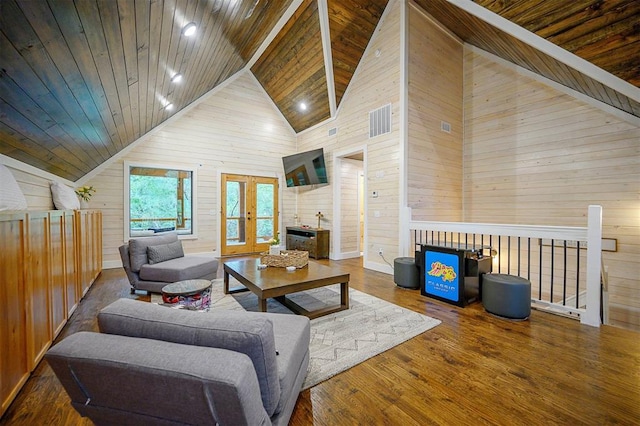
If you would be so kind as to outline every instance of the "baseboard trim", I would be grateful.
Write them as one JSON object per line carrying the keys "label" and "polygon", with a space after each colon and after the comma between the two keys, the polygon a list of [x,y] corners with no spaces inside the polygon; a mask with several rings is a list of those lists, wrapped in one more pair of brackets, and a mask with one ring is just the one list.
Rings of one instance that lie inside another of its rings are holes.
{"label": "baseboard trim", "polygon": [[377,263],[375,262],[365,261],[363,265],[364,268],[373,270],[379,272],[385,273],[391,275],[393,274],[393,268],[390,266],[386,264]]}

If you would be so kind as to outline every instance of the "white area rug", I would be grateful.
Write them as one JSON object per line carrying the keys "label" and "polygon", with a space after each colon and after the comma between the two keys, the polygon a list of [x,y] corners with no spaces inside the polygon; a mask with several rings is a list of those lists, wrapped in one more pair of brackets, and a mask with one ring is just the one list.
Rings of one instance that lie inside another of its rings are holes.
{"label": "white area rug", "polygon": [[[439,320],[417,313],[350,288],[350,309],[311,320],[310,365],[308,374],[303,385],[304,390],[323,381],[440,324]],[[237,293],[233,295],[224,295],[222,288],[222,279],[213,280],[211,310],[238,310],[257,311],[257,297],[250,292]],[[314,310],[321,306],[339,304],[339,285],[335,285],[293,294],[286,296],[308,310]],[[269,299],[267,305],[267,312],[293,313],[275,300]],[[155,303],[162,303],[160,296],[154,294],[151,300]],[[231,282],[231,288],[237,283]]]}

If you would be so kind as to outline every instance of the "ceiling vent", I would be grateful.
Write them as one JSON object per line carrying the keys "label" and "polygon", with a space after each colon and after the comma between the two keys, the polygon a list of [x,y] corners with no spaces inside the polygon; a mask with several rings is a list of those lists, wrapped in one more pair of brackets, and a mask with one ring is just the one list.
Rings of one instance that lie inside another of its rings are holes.
{"label": "ceiling vent", "polygon": [[333,136],[337,134],[337,129],[335,126],[334,128],[330,128],[328,132],[328,136]]}
{"label": "ceiling vent", "polygon": [[384,106],[369,113],[370,126],[369,127],[369,138],[372,138],[384,134],[391,132],[391,103]]}

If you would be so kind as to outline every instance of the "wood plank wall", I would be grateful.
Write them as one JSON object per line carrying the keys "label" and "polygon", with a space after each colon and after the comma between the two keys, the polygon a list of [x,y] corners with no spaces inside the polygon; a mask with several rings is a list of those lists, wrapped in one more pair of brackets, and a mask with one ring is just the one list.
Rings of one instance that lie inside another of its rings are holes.
{"label": "wood plank wall", "polygon": [[[377,253],[378,246],[384,249],[386,259],[393,259],[398,255],[399,187],[400,174],[399,169],[400,136],[399,125],[400,37],[400,2],[392,0],[375,32],[337,112],[336,119],[298,135],[298,151],[304,151],[324,146],[329,182],[334,178],[333,155],[335,151],[344,152],[367,146],[367,168],[365,175],[368,194],[375,190],[380,193],[377,199],[367,198],[367,234],[368,254],[365,263],[391,273],[392,269],[381,260]],[[312,189],[298,189],[298,214],[302,223],[316,226],[315,214],[321,210],[325,216],[323,227],[332,229],[333,194],[331,186]],[[392,124],[390,133],[369,139],[369,112],[390,103],[392,104]],[[328,130],[335,127],[337,131],[336,135],[328,137]],[[379,57],[374,53],[380,51]]]}
{"label": "wood plank wall", "polygon": [[[91,206],[102,210],[104,215],[104,260],[110,265],[121,264],[117,248],[123,243],[124,235],[123,215],[124,161],[180,167],[195,167],[197,171],[197,210],[196,214],[198,239],[182,241],[186,252],[195,253],[213,252],[217,247],[219,236],[220,207],[218,197],[218,172],[272,176],[278,176],[283,174],[281,156],[295,153],[295,136],[277,111],[255,79],[249,74],[245,73],[221,89],[208,94],[206,99],[182,115],[149,133],[132,149],[87,183],[94,186],[97,191],[91,201]],[[293,207],[295,203],[293,194],[284,187],[281,216],[284,220],[284,226],[293,224]]]}
{"label": "wood plank wall", "polygon": [[51,210],[55,208],[53,204],[50,188],[50,180],[41,176],[29,172],[9,165],[5,165],[10,170],[19,186],[25,196],[29,210]]}
{"label": "wood plank wall", "polygon": [[619,251],[602,253],[609,272],[609,283],[611,324],[640,331],[640,231],[638,195],[640,191],[640,130],[637,125],[627,122],[491,59],[467,49],[465,53],[465,82],[464,195],[465,221],[476,222],[511,223],[577,226],[585,226],[588,204],[603,205],[603,237],[617,239]]}
{"label": "wood plank wall", "polygon": [[[463,57],[463,48],[461,43],[447,34],[415,7],[409,7],[409,26],[408,97],[409,104],[408,127],[408,206],[412,208],[412,219],[419,220],[460,221],[462,217],[462,199],[463,77],[462,71]],[[447,133],[441,130],[441,121],[451,124],[451,132]]]}

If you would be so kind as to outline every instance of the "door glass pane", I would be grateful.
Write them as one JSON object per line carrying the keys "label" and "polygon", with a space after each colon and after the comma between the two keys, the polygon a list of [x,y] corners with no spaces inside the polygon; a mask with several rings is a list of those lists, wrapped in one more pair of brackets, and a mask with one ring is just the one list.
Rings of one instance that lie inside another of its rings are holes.
{"label": "door glass pane", "polygon": [[228,245],[239,244],[244,244],[246,241],[245,223],[246,213],[246,190],[245,183],[239,182],[227,181],[226,196],[226,239]]}
{"label": "door glass pane", "polygon": [[272,238],[274,233],[274,193],[275,189],[273,184],[256,183],[256,207],[257,211],[256,224],[256,242],[260,243],[265,242]]}
{"label": "door glass pane", "polygon": [[273,225],[273,219],[258,219],[256,223],[257,224],[256,237],[256,243],[262,243],[266,242],[272,238],[274,230]]}

